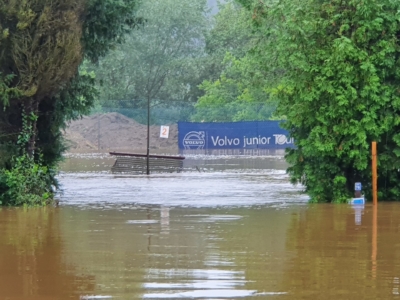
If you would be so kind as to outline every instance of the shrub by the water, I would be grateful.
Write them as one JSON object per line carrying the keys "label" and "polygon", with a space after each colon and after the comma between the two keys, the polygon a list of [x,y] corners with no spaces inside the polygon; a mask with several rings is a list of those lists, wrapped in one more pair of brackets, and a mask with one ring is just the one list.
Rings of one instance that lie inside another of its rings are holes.
{"label": "shrub by the water", "polygon": [[39,205],[41,206],[51,203],[53,199],[53,191],[49,183],[52,180],[51,175],[47,167],[42,165],[41,162],[35,162],[34,159],[26,154],[12,158],[11,169],[4,169],[0,170],[0,205],[17,206],[24,205],[35,206]]}

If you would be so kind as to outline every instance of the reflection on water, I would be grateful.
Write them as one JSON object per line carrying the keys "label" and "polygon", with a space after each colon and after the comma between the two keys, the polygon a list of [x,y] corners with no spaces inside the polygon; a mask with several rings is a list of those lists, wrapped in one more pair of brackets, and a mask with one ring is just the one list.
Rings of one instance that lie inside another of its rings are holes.
{"label": "reflection on water", "polygon": [[282,156],[242,156],[187,156],[184,162],[184,170],[200,170],[204,172],[215,171],[232,171],[243,172],[243,170],[251,170],[255,171],[266,170],[286,170],[288,166]]}
{"label": "reflection on water", "polygon": [[283,284],[295,287],[303,287],[300,299],[308,299],[312,297],[323,295],[324,299],[388,299],[393,297],[398,289],[398,279],[400,271],[400,263],[398,251],[399,245],[398,235],[400,226],[400,206],[395,203],[384,203],[377,207],[367,206],[362,217],[362,222],[354,222],[354,210],[345,206],[318,205],[309,207],[302,216],[294,217],[288,235],[287,250],[295,252],[293,258],[287,262],[286,272],[292,275],[285,278]]}
{"label": "reflection on water", "polygon": [[388,299],[399,297],[400,257],[399,250],[400,207],[396,203],[382,204],[375,211],[371,205],[365,206],[360,223],[355,221],[356,211],[349,205],[262,205],[242,207],[172,207],[153,205],[139,205],[128,207],[124,205],[114,205],[107,208],[89,205],[65,205],[59,208],[29,209],[4,209],[0,211],[0,227],[2,234],[0,240],[0,299],[235,299],[239,298],[274,299]]}
{"label": "reflection on water", "polygon": [[206,297],[211,298],[224,298],[241,297],[255,295],[257,291],[247,290],[241,290],[240,287],[244,287],[246,283],[244,272],[224,270],[189,270],[185,269],[165,270],[159,270],[149,270],[147,277],[149,280],[160,281],[167,281],[162,283],[156,282],[144,283],[143,288],[153,291],[165,291],[163,292],[150,292],[143,295],[143,298],[200,298]]}
{"label": "reflection on water", "polygon": [[0,209],[0,299],[54,299],[55,294],[60,299],[77,299],[80,290],[90,291],[94,289],[93,276],[84,273],[76,272],[75,266],[67,264],[63,257],[64,242],[60,229],[60,214],[57,209],[49,208],[37,208],[27,209],[20,208],[16,209]]}
{"label": "reflection on water", "polygon": [[[60,195],[60,208],[0,209],[0,299],[201,299],[390,299],[399,297],[400,279],[400,206],[396,203],[383,203],[377,208],[370,205],[354,207],[347,205],[308,205],[306,196],[299,193],[300,187],[291,187],[276,158],[257,158],[247,165],[230,158],[225,159],[233,168],[217,169],[224,158],[210,159],[205,168],[213,168],[214,172],[188,172],[150,176],[114,175],[106,171],[104,160],[94,162],[86,158],[87,165],[99,168],[94,174],[66,168],[59,178],[65,192]],[[75,162],[77,170],[82,162]]]}
{"label": "reflection on water", "polygon": [[[68,244],[66,249],[68,264],[77,265],[95,275],[97,289],[95,295],[111,295],[116,298],[135,297],[149,299],[190,299],[194,298],[207,299],[235,299],[239,297],[266,297],[282,295],[286,292],[279,289],[275,282],[279,276],[267,270],[283,270],[285,241],[284,234],[290,224],[291,213],[303,209],[303,205],[282,209],[277,207],[231,208],[170,208],[154,206],[127,208],[103,209],[87,207],[66,206],[62,209],[69,224],[63,233],[67,236],[74,236],[74,244]],[[269,240],[259,241],[259,232],[270,236]],[[248,239],[245,230],[253,230],[255,239]],[[261,272],[256,280],[252,279],[251,271]],[[250,261],[259,266],[254,269],[247,266]],[[268,258],[276,252],[274,260]],[[160,222],[149,222],[157,219]],[[266,223],[263,218],[269,218]]]}

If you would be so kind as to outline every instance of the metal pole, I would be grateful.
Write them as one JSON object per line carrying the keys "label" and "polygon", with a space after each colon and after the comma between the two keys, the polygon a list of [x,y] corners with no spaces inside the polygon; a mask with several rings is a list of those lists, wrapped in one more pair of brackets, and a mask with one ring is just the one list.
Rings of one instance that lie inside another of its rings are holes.
{"label": "metal pole", "polygon": [[147,106],[147,162],[146,160],[147,168],[147,175],[151,174],[150,173],[149,163],[150,153],[150,97],[148,97]]}
{"label": "metal pole", "polygon": [[99,112],[98,119],[98,125],[97,123],[98,127],[98,142],[97,140],[98,144],[98,151],[100,151],[100,119],[101,115]]}
{"label": "metal pole", "polygon": [[377,205],[378,198],[377,191],[377,151],[376,142],[372,142],[372,186],[373,200],[373,204],[376,205]]}

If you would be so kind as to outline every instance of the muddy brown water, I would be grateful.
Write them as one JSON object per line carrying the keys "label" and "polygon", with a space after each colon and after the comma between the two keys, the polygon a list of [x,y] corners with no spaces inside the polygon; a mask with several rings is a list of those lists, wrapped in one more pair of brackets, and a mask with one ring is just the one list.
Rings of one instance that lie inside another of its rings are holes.
{"label": "muddy brown water", "polygon": [[[243,162],[238,158],[213,158],[203,165],[209,172],[187,172],[176,174],[141,176],[109,174],[104,158],[97,157],[76,162],[70,161],[58,178],[64,188],[59,207],[0,209],[0,299],[223,299],[400,299],[400,250],[400,206],[396,203],[383,203],[378,206],[352,207],[348,205],[307,204],[307,197],[299,193],[300,187],[293,187],[287,181],[282,160],[278,158],[249,158],[254,162]],[[223,163],[231,167],[222,168]]]}

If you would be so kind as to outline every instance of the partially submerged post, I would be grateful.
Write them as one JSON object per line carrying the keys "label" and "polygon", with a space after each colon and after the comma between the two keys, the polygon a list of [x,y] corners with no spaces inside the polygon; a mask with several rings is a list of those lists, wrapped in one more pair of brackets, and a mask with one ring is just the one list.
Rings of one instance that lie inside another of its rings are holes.
{"label": "partially submerged post", "polygon": [[350,204],[355,205],[364,205],[365,203],[365,199],[363,195],[362,194],[362,186],[361,182],[357,182],[356,181],[354,190],[355,190],[354,196],[355,197],[350,200]]}
{"label": "partially submerged post", "polygon": [[375,280],[376,277],[377,269],[377,247],[378,225],[377,221],[378,217],[377,205],[373,205],[372,225],[372,253],[371,257],[372,261],[372,276]]}
{"label": "partially submerged post", "polygon": [[377,193],[377,152],[376,141],[372,142],[372,188],[373,204],[376,205],[377,205],[378,198]]}
{"label": "partially submerged post", "polygon": [[356,182],[355,185],[355,190],[354,197],[357,198],[361,198],[362,196],[362,183],[360,182]]}
{"label": "partially submerged post", "polygon": [[147,106],[147,161],[146,163],[147,167],[147,171],[146,172],[148,176],[150,173],[150,166],[149,162],[150,158],[150,97],[148,97]]}
{"label": "partially submerged post", "polygon": [[372,185],[373,201],[373,205],[372,240],[372,276],[375,280],[376,277],[377,269],[377,237],[378,233],[377,228],[377,203],[378,199],[377,192],[377,151],[376,142],[372,142]]}

